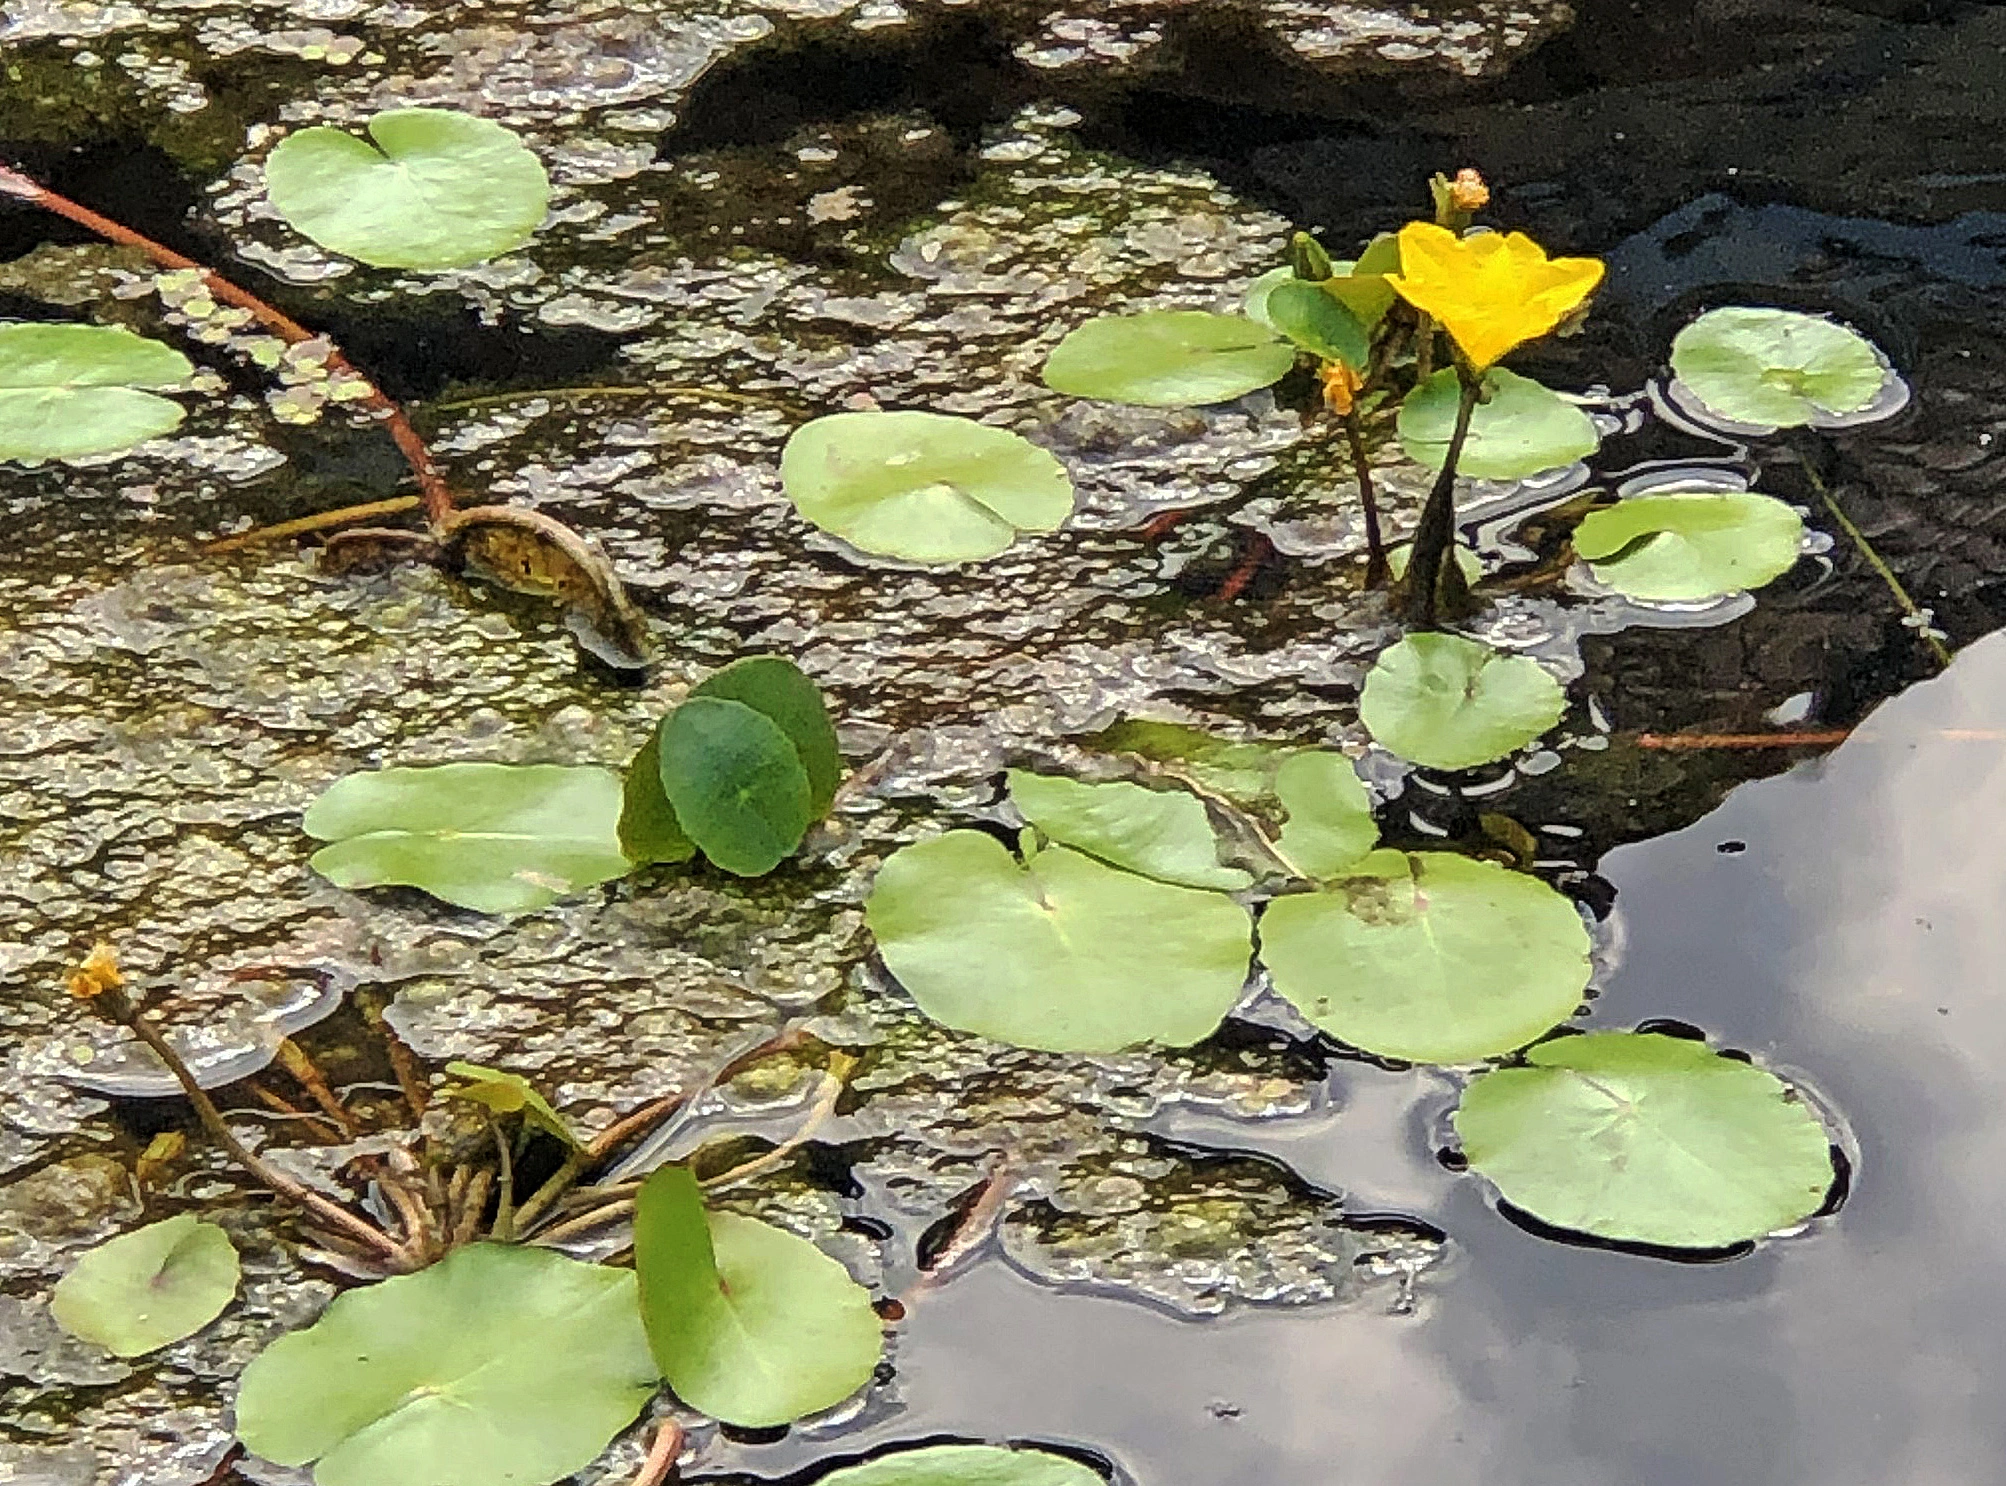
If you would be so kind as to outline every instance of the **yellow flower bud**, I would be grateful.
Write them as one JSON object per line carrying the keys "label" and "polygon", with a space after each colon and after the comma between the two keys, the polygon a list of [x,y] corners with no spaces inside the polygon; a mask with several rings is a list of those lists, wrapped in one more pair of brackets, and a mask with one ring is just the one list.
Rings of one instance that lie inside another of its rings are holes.
{"label": "yellow flower bud", "polygon": [[1450,188],[1450,201],[1457,210],[1468,213],[1480,210],[1490,203],[1490,191],[1481,174],[1473,168],[1464,168],[1458,172]]}

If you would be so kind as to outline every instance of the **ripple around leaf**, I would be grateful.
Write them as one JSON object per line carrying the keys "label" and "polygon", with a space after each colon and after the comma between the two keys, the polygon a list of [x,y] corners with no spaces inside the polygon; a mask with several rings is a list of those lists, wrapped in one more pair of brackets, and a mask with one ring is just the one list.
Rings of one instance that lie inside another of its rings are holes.
{"label": "ripple around leaf", "polygon": [[858,1464],[843,1467],[816,1478],[811,1486],[1106,1486],[1103,1476],[1078,1460],[1028,1447],[985,1445],[943,1444],[889,1451]]}
{"label": "ripple around leaf", "polygon": [[1699,601],[1763,586],[1794,566],[1800,554],[1804,525],[1797,511],[1782,501],[1751,492],[1658,491],[1588,514],[1575,530],[1574,544],[1578,554],[1589,560],[1595,580],[1617,591],[1645,601]]}
{"label": "ripple around leaf", "polygon": [[138,1356],[193,1334],[217,1318],[234,1297],[239,1279],[239,1258],[224,1229],[184,1213],[120,1236],[89,1250],[58,1283],[51,1298],[51,1312],[63,1329],[123,1357]]}
{"label": "ripple around leaf", "polygon": [[1404,638],[1380,654],[1367,677],[1360,700],[1360,718],[1375,740],[1399,756],[1424,767],[1452,770],[1465,769],[1504,758],[1550,729],[1566,710],[1566,697],[1557,681],[1528,657],[1508,655],[1461,636],[1421,632]]}
{"label": "ripple around leaf", "polygon": [[1453,1064],[1494,1056],[1523,1046],[1572,1014],[1590,976],[1589,937],[1573,903],[1537,878],[1456,854],[1380,851],[1371,853],[1347,876],[1319,892],[1281,897],[1269,904],[1260,923],[1261,953],[1277,991],[1324,1031],[1366,1052],[1415,1062]]}
{"label": "ripple around leaf", "polygon": [[864,909],[884,963],[927,1014],[951,1027],[1027,1047],[1054,1051],[1105,1052],[1147,1042],[1189,1046],[1213,1031],[1242,994],[1251,958],[1251,922],[1246,910],[1224,896],[1124,873],[1064,847],[1050,847],[1022,865],[993,836],[961,829],[901,849],[883,864]]}
{"label": "ripple around leaf", "polygon": [[1230,401],[1276,382],[1294,366],[1295,347],[1245,316],[1192,311],[1167,311],[1093,319],[1071,330],[1048,357],[1043,373],[1046,385],[1066,395],[1144,406],[1187,407]]}
{"label": "ripple around leaf", "polygon": [[1697,1249],[1722,1248],[1795,1225],[1820,1209],[1834,1179],[1829,1137],[1814,1114],[1774,1075],[1694,1041],[1655,1034],[1608,1032],[1555,1039],[1531,1050],[1524,1065],[1480,1076],[1467,1090],[1453,1120],[1470,1166],[1491,1180],[1506,1200],[1553,1227],[1624,1242]]}
{"label": "ripple around leaf", "polygon": [[883,1350],[882,1327],[866,1290],[854,1281],[841,1263],[804,1238],[740,1214],[706,1212],[696,1180],[687,1167],[673,1166],[652,1173],[639,1194],[635,1230],[636,1268],[650,1344],[668,1382],[682,1401],[724,1422],[752,1428],[780,1425],[833,1406],[869,1383]]}
{"label": "ripple around leaf", "polygon": [[181,405],[142,389],[176,387],[192,373],[192,363],[172,348],[120,328],[83,325],[0,324],[0,459],[64,458],[119,450],[170,432],[183,420]]}
{"label": "ripple around leaf", "polygon": [[619,847],[622,781],[607,770],[589,767],[463,763],[356,773],[339,780],[310,805],[303,824],[308,835],[332,843],[314,854],[309,865],[344,889],[409,885],[458,906],[490,913],[524,913],[547,906],[560,897],[626,874],[632,865]]}
{"label": "ripple around leaf", "polygon": [[1670,360],[1676,379],[1711,412],[1731,422],[1766,429],[1812,425],[1862,412],[1875,402],[1893,374],[1870,341],[1846,327],[1820,316],[1773,308],[1729,307],[1708,311],[1683,328],[1674,339]]}
{"label": "ripple around leaf", "polygon": [[[1568,465],[1592,455],[1601,442],[1593,422],[1584,411],[1536,381],[1498,367],[1485,375],[1492,398],[1477,406],[1458,466],[1460,476],[1510,481]],[[1429,469],[1441,468],[1453,431],[1460,395],[1456,372],[1446,368],[1415,388],[1403,401],[1398,418],[1398,431],[1405,453]]]}
{"label": "ripple around leaf", "polygon": [[787,495],[805,519],[865,552],[926,564],[949,564],[986,559],[1007,550],[1021,532],[1055,531],[1073,511],[1074,492],[1064,468],[1054,456],[1016,434],[964,418],[918,411],[834,413],[796,429],[782,450],[781,475]]}
{"label": "ripple around leaf", "polygon": [[317,125],[282,139],[265,164],[265,176],[272,205],[291,226],[326,249],[381,267],[439,270],[472,265],[517,248],[534,234],[545,216],[550,186],[541,164],[512,131],[490,121],[451,110],[416,108],[381,112],[366,122],[373,144],[343,130]]}
{"label": "ripple around leaf", "polygon": [[634,1272],[576,1261],[545,1249],[484,1243],[457,1250],[427,1269],[338,1295],[314,1326],[275,1339],[245,1370],[235,1405],[238,1433],[250,1451],[282,1465],[315,1464],[315,1486],[543,1486],[584,1467],[638,1414],[659,1380],[644,1334]]}
{"label": "ripple around leaf", "polygon": [[1123,781],[1095,784],[1012,769],[1008,775],[1010,796],[1024,818],[1054,841],[1075,848],[1115,866],[1169,883],[1228,892],[1248,887],[1253,879],[1244,871],[1219,865],[1218,841],[1204,807],[1196,797],[1179,790],[1156,791]]}

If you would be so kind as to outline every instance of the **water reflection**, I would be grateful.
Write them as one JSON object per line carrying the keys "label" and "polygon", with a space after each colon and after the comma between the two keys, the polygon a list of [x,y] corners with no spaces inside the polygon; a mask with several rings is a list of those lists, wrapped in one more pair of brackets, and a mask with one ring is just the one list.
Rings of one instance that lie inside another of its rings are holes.
{"label": "water reflection", "polygon": [[[1329,1486],[1334,1481],[1449,1486],[1854,1486],[1963,1486],[1997,1479],[2006,1460],[2006,1421],[1993,1384],[2006,1368],[2006,1121],[1999,1112],[2006,1081],[2006,858],[1993,839],[2006,814],[2006,635],[1974,645],[1947,674],[1886,705],[1830,758],[1737,790],[1718,811],[1679,833],[1613,852],[1602,868],[1617,885],[1629,946],[1596,1011],[1600,1026],[1676,1016],[1804,1076],[1851,1121],[1861,1156],[1853,1196],[1840,1217],[1732,1264],[1680,1265],[1547,1243],[1489,1213],[1477,1183],[1442,1170],[1431,1157],[1450,1094],[1436,1076],[1346,1071],[1343,1110],[1262,1132],[1262,1143],[1311,1179],[1430,1218],[1455,1236],[1457,1251],[1412,1317],[1323,1309],[1183,1323],[1133,1303],[1045,1292],[994,1263],[975,1269],[914,1309],[897,1359],[906,1410],[873,1432],[885,1440],[938,1430],[1093,1441],[1145,1482],[1244,1486]],[[760,1470],[785,1469],[804,1442],[749,1454]]]}

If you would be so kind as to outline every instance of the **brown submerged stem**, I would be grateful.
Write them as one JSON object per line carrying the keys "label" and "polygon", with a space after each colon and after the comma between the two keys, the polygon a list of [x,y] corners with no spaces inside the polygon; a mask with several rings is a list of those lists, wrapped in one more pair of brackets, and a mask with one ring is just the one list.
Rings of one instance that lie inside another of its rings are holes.
{"label": "brown submerged stem", "polygon": [[684,1431],[673,1421],[664,1421],[659,1427],[650,1451],[631,1486],[661,1486],[674,1474],[678,1458],[684,1442]]}
{"label": "brown submerged stem", "polygon": [[1462,589],[1461,570],[1451,561],[1455,523],[1455,484],[1457,467],[1482,390],[1481,379],[1459,368],[1461,394],[1447,456],[1429,493],[1412,546],[1405,579],[1406,619],[1419,630],[1437,629],[1444,585]]}
{"label": "brown submerged stem", "polygon": [[[59,215],[114,243],[139,250],[164,269],[197,272],[213,298],[249,312],[259,324],[292,346],[321,338],[267,302],[200,263],[74,201],[5,166],[0,166],[0,192]],[[438,524],[455,508],[451,491],[424,442],[399,405],[353,366],[339,350],[331,347],[326,362],[328,370],[353,377],[370,390],[357,404],[378,416],[412,470],[420,490],[428,521]]]}

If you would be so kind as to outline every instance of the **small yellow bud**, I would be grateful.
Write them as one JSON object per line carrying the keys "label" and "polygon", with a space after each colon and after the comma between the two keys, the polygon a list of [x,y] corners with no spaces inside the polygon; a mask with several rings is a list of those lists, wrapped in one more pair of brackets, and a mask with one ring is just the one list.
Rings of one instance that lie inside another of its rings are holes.
{"label": "small yellow bud", "polygon": [[1363,385],[1362,379],[1349,365],[1341,361],[1325,361],[1319,371],[1324,403],[1332,413],[1341,417],[1349,414],[1353,409],[1355,398]]}
{"label": "small yellow bud", "polygon": [[108,942],[100,941],[93,948],[81,964],[74,968],[67,977],[68,990],[79,1000],[88,1000],[124,984],[124,977],[119,969],[115,950]]}
{"label": "small yellow bud", "polygon": [[1488,205],[1490,198],[1489,188],[1480,173],[1472,168],[1464,168],[1458,172],[1450,188],[1450,199],[1456,209],[1466,212],[1474,212]]}

